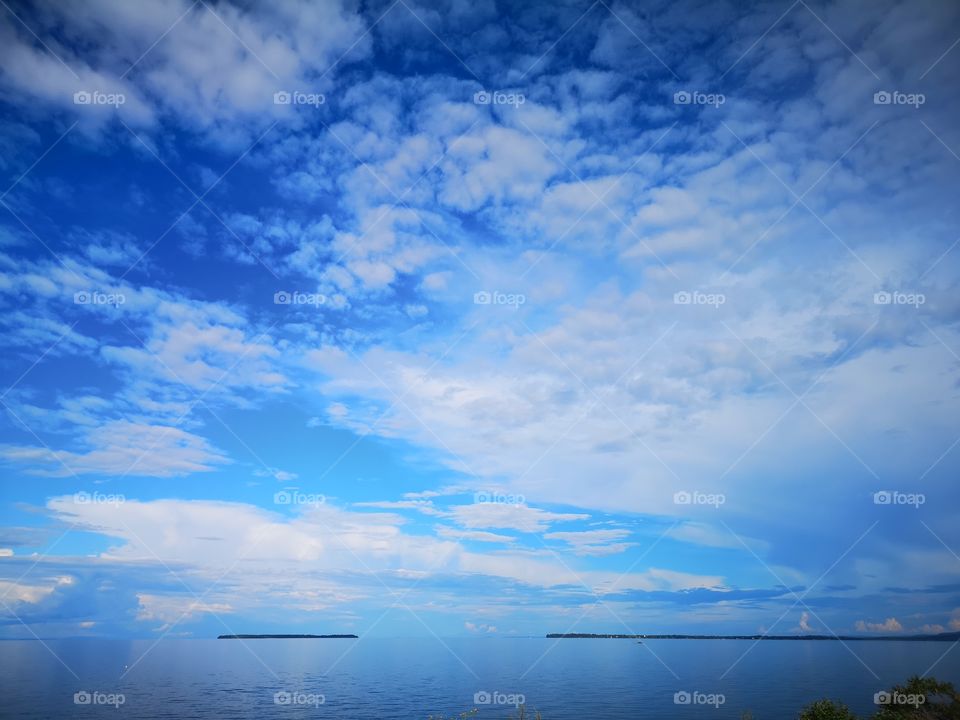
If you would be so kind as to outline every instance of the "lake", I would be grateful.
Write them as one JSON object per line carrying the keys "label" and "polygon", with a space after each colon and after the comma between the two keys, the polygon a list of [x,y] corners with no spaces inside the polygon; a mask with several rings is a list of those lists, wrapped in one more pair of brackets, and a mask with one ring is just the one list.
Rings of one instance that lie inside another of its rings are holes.
{"label": "lake", "polygon": [[842,700],[864,715],[874,709],[873,694],[935,666],[930,675],[960,685],[960,649],[947,642],[874,642],[677,640],[560,639],[491,637],[436,639],[240,640],[190,639],[138,640],[78,639],[35,641],[0,641],[0,689],[4,717],[43,718],[70,717],[175,718],[356,718],[401,719],[452,716],[478,706],[478,718],[506,718],[516,714],[514,703],[524,699],[528,710],[539,709],[545,720],[571,720],[575,718],[739,718],[742,711],[751,710],[756,718],[792,718],[805,703],[826,696]]}

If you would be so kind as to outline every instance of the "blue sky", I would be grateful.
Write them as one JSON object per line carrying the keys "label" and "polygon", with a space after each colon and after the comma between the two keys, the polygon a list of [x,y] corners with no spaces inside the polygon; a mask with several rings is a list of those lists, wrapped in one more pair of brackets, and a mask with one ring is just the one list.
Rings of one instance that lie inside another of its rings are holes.
{"label": "blue sky", "polygon": [[2,384],[0,586],[3,636],[201,637],[230,632],[353,632],[372,635],[539,635],[546,632],[928,633],[960,629],[958,240],[960,7],[940,2],[810,3],[571,3],[417,2],[240,4],[167,0],[146,5],[97,0],[85,4],[9,3],[0,14]]}

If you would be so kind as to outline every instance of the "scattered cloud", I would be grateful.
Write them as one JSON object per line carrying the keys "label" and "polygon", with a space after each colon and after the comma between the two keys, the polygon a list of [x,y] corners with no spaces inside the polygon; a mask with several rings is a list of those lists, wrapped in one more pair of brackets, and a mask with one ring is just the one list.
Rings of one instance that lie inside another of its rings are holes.
{"label": "scattered cloud", "polygon": [[855,629],[859,632],[878,632],[895,633],[902,632],[903,628],[901,624],[896,618],[891,617],[880,623],[875,623],[859,620],[855,623]]}

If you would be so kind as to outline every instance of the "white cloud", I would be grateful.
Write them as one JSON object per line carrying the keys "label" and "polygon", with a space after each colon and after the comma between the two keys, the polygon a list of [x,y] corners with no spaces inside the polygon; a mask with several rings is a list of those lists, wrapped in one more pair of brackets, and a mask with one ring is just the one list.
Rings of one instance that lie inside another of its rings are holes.
{"label": "white cloud", "polygon": [[862,620],[858,620],[855,624],[855,629],[859,632],[876,632],[895,633],[903,631],[902,624],[895,618],[891,617],[886,619],[883,623],[873,623]]}
{"label": "white cloud", "polygon": [[280,482],[290,482],[295,480],[299,477],[297,473],[286,471],[276,468],[263,468],[254,472],[255,475],[259,477],[267,477],[272,478]]}
{"label": "white cloud", "polygon": [[471,633],[480,633],[493,634],[497,632],[496,626],[485,624],[484,623],[478,624],[468,621],[464,621],[464,628]]}
{"label": "white cloud", "polygon": [[44,578],[45,584],[15,582],[15,581],[0,580],[0,597],[7,601],[8,606],[12,602],[32,604],[37,604],[49,596],[59,587],[69,586],[74,583],[74,578],[67,576],[62,576],[51,578]]}
{"label": "white cloud", "polygon": [[426,500],[408,499],[409,500],[391,501],[371,501],[359,502],[352,504],[356,507],[367,507],[388,510],[415,510],[423,514],[428,515],[441,516],[446,514],[434,506],[430,500]]}
{"label": "white cloud", "polygon": [[631,535],[630,531],[618,529],[604,530],[553,532],[544,534],[544,539],[562,541],[571,547],[575,554],[585,556],[602,556],[622,553],[637,543],[618,542]]}
{"label": "white cloud", "polygon": [[[30,33],[12,24],[4,25],[2,51],[4,65],[19,69],[2,77],[8,90],[75,116],[86,130],[95,131],[114,117],[113,107],[74,104],[73,93],[81,90],[122,93],[126,101],[115,111],[127,124],[150,128],[166,117],[201,132],[215,144],[237,146],[249,141],[262,116],[284,115],[287,106],[273,106],[273,94],[279,90],[324,91],[308,82],[308,76],[330,69],[336,59],[348,51],[355,60],[370,50],[363,21],[339,3],[312,4],[300,2],[248,10],[229,3],[192,5],[186,0],[164,0],[145,10],[101,0],[77,8],[48,1],[29,19],[50,50],[38,46]],[[67,40],[61,43],[55,29]]]}
{"label": "white cloud", "polygon": [[516,530],[522,532],[539,532],[545,530],[553,523],[585,519],[589,515],[573,513],[557,513],[521,504],[514,505],[503,503],[490,502],[453,506],[450,510],[451,517],[462,526],[469,528],[503,528]]}
{"label": "white cloud", "polygon": [[[27,272],[11,276],[6,288],[0,281],[0,296],[29,292],[31,309],[4,315],[11,328],[8,337],[18,337],[41,357],[84,350],[113,369],[118,386],[111,397],[61,395],[57,409],[32,405],[12,392],[6,402],[33,432],[49,431],[72,434],[72,441],[40,437],[36,445],[3,445],[0,454],[10,461],[33,465],[33,472],[46,474],[97,473],[167,476],[210,471],[229,459],[196,431],[200,428],[191,411],[202,402],[206,410],[220,403],[251,406],[251,387],[260,395],[284,392],[290,382],[278,365],[280,354],[271,336],[251,330],[245,317],[226,304],[195,301],[180,294],[149,287],[137,287],[87,263],[68,259],[61,264],[43,261],[20,263]],[[116,306],[74,303],[76,293],[108,293],[124,298]],[[81,333],[92,316],[117,329],[108,341]],[[8,256],[0,255],[0,266],[7,266]],[[45,284],[32,283],[33,276],[44,278]]]}
{"label": "white cloud", "polygon": [[[272,598],[278,605],[331,605],[333,596],[358,598],[382,593],[384,582],[389,588],[413,578],[424,582],[447,573],[476,574],[548,588],[586,585],[594,592],[607,594],[632,590],[674,590],[722,585],[722,578],[655,568],[623,574],[615,571],[574,570],[545,549],[537,553],[512,547],[491,554],[466,551],[457,541],[461,532],[438,525],[438,537],[403,531],[404,519],[395,514],[346,511],[327,503],[286,517],[243,503],[175,500],[138,501],[128,498],[122,503],[76,503],[73,497],[52,498],[47,504],[54,516],[85,530],[113,538],[117,541],[98,557],[103,561],[120,562],[130,567],[145,564],[175,569],[176,575],[197,594],[208,587],[210,579],[222,578],[217,595],[208,600],[236,608]],[[316,579],[301,577],[305,562],[318,574]],[[547,520],[537,514],[523,524],[534,526]],[[478,539],[490,542],[493,533]],[[295,577],[299,586],[290,585]]]}
{"label": "white cloud", "polygon": [[146,593],[136,593],[139,606],[136,617],[139,621],[161,622],[160,626],[154,629],[162,633],[180,622],[188,622],[200,615],[207,614],[218,616],[231,614],[234,610],[228,603],[217,603],[205,602],[192,596],[163,595]]}
{"label": "white cloud", "polygon": [[541,196],[547,182],[560,168],[547,149],[537,140],[515,130],[501,127],[488,127],[458,142],[450,151],[442,163],[445,178],[439,199],[445,204],[460,211],[476,211],[489,203],[498,204],[508,201],[529,201]]}
{"label": "white cloud", "polygon": [[119,475],[167,477],[212,471],[217,466],[227,462],[227,458],[204,438],[174,426],[140,424],[120,420],[85,429],[80,442],[88,448],[83,453],[32,446],[0,446],[0,456],[10,461],[32,466],[30,471],[40,475],[63,476],[99,473]]}
{"label": "white cloud", "polygon": [[436,527],[437,535],[443,538],[456,541],[465,540],[494,543],[512,543],[518,539],[512,536],[484,531],[458,529],[442,525]]}

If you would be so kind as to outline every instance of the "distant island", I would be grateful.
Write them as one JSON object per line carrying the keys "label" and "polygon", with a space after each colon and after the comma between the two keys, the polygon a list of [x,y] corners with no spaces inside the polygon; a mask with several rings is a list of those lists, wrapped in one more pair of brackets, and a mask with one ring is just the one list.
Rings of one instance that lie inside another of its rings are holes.
{"label": "distant island", "polygon": [[216,639],[356,639],[359,637],[354,634],[329,634],[325,635],[305,634],[228,634],[221,635]]}
{"label": "distant island", "polygon": [[825,635],[713,635],[669,634],[605,634],[583,633],[547,633],[546,638],[551,639],[560,638],[613,639],[668,639],[691,640],[805,640],[850,641],[960,641],[960,632],[946,632],[937,634],[893,636],[847,636]]}

